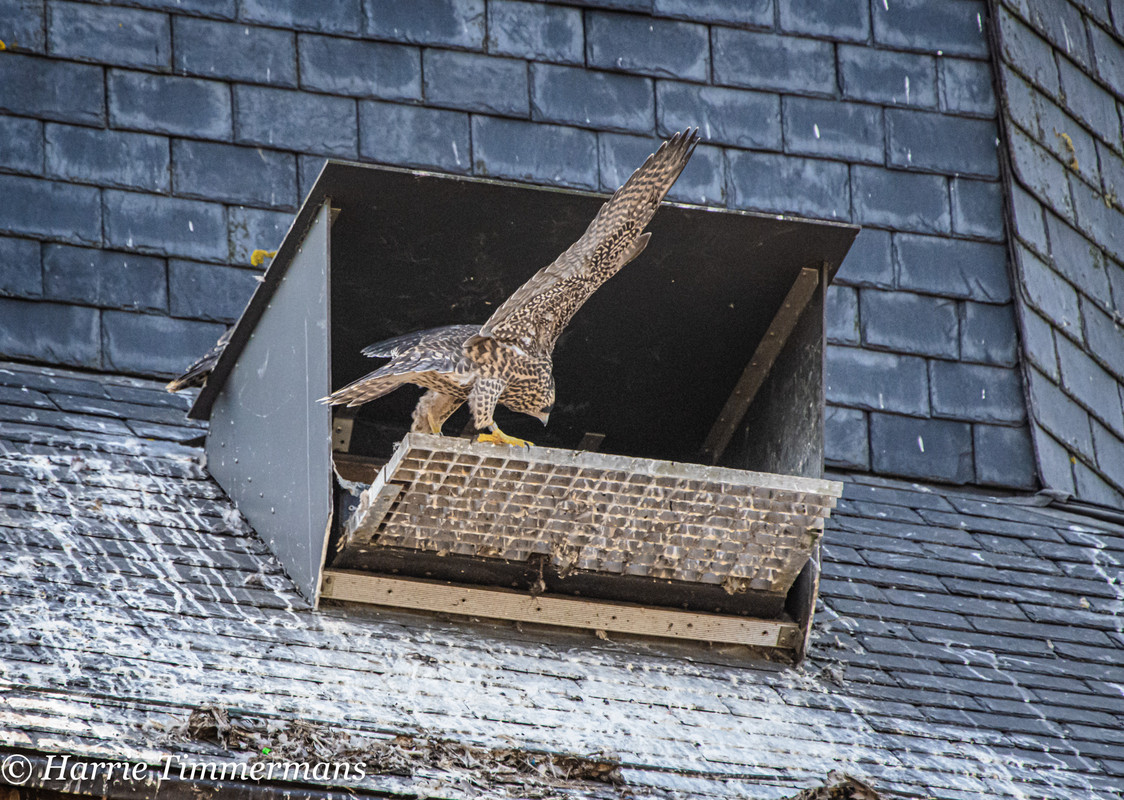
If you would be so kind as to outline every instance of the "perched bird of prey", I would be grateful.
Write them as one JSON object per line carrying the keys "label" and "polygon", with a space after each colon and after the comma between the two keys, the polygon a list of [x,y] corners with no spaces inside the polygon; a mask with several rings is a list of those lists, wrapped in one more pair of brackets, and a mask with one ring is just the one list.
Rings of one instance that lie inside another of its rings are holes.
{"label": "perched bird of prey", "polygon": [[426,388],[413,414],[412,431],[439,433],[447,418],[467,400],[476,430],[483,432],[478,440],[522,446],[529,443],[501,432],[492,416],[497,403],[546,423],[556,395],[552,371],[552,351],[564,327],[595,290],[644,250],[651,235],[643,231],[690,158],[699,140],[698,129],[687,130],[664,142],[603,206],[581,237],[551,264],[540,270],[497,309],[483,325],[452,325],[410,333],[372,345],[362,351],[365,356],[390,358],[385,365],[321,400],[334,405],[361,405],[382,396],[409,382]]}

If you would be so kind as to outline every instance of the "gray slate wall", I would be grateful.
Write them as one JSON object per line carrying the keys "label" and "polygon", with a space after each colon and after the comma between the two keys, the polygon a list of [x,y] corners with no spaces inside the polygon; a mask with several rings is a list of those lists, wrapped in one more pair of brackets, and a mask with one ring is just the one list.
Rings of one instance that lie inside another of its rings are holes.
{"label": "gray slate wall", "polygon": [[1101,0],[1034,2],[995,2],[1000,38],[1000,67],[1007,146],[1012,174],[1010,200],[1015,236],[1011,242],[1018,275],[1017,305],[1023,337],[1035,449],[1043,484],[1092,501],[1124,507],[1124,286],[1124,148],[1122,125],[1124,90],[1124,4]]}
{"label": "gray slate wall", "polygon": [[0,1],[0,175],[0,356],[147,375],[171,375],[205,350],[236,315],[256,284],[249,253],[276,246],[325,155],[612,191],[668,133],[699,123],[707,138],[672,194],[678,200],[857,222],[865,228],[829,296],[828,459],[833,465],[933,480],[1018,487],[1035,486],[1006,257],[985,0],[607,0],[550,4],[512,0],[288,0],[141,0],[117,4],[40,0]]}

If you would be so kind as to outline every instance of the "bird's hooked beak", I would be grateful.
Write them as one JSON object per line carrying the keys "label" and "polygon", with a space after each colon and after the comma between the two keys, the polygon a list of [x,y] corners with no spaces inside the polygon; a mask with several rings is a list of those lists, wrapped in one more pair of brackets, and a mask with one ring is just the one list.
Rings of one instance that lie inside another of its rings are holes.
{"label": "bird's hooked beak", "polygon": [[538,413],[532,415],[537,419],[545,426],[547,425],[552,408],[548,408]]}

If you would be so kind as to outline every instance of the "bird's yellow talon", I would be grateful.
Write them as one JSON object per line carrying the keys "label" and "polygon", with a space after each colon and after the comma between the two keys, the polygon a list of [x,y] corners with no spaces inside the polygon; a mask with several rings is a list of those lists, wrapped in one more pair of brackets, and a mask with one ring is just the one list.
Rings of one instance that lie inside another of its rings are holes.
{"label": "bird's yellow talon", "polygon": [[493,433],[480,433],[476,442],[483,442],[508,445],[518,447],[531,447],[532,443],[528,441],[507,435],[497,428]]}

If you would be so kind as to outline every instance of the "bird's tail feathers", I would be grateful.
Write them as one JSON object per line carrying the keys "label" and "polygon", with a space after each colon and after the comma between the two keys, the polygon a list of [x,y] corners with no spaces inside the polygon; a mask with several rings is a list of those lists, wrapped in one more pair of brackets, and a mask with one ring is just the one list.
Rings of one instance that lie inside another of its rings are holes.
{"label": "bird's tail feathers", "polygon": [[342,405],[355,406],[363,404],[387,394],[408,381],[406,377],[402,375],[382,373],[382,370],[377,370],[364,377],[340,389],[319,401],[329,405]]}

